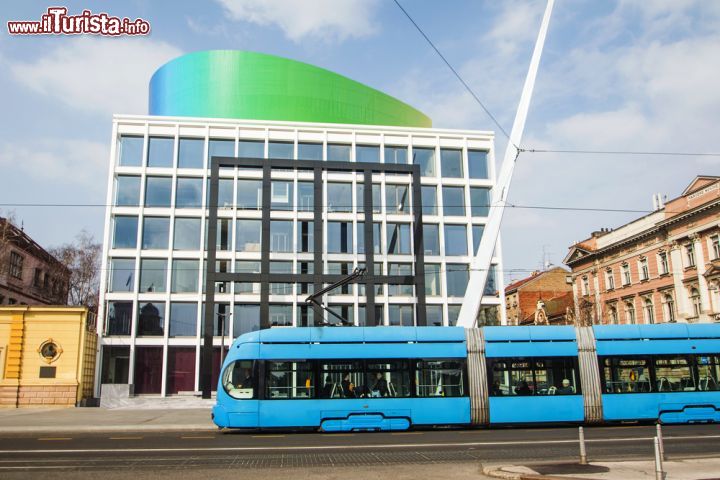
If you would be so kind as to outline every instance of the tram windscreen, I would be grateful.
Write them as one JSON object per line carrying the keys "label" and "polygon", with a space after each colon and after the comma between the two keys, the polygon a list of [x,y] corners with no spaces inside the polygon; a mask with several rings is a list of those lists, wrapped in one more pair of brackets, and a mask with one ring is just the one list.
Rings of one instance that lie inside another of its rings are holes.
{"label": "tram windscreen", "polygon": [[232,397],[236,399],[249,399],[256,398],[256,384],[257,384],[254,366],[254,362],[250,360],[237,360],[228,365],[223,373],[222,380],[222,384],[225,391]]}

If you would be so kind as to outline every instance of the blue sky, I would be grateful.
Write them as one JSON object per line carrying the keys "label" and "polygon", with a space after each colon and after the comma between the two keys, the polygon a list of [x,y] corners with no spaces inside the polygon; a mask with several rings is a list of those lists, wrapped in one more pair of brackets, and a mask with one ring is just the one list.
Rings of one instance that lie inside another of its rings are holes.
{"label": "blue sky", "polygon": [[[86,8],[118,16],[141,17],[151,22],[152,33],[145,38],[46,37],[12,37],[4,30],[6,20],[37,20],[50,4],[38,2],[5,2],[0,15],[4,31],[0,38],[0,179],[0,203],[105,204],[112,113],[147,114],[147,84],[154,69],[184,52],[208,49],[248,49],[292,58],[327,68],[394,95],[429,114],[437,127],[497,130],[391,0],[236,0],[156,2],[138,1],[66,2],[71,14]],[[522,144],[524,148],[720,152],[720,90],[716,84],[720,69],[720,2],[670,0],[557,0]],[[545,4],[537,1],[447,1],[405,0],[401,2],[509,132]],[[522,154],[517,167],[509,201],[515,205],[650,210],[652,193],[659,192],[675,198],[697,174],[720,174],[720,157],[689,157]],[[541,265],[544,250],[553,264],[560,264],[570,245],[602,227],[616,227],[641,214],[629,214],[516,208],[507,210],[502,232],[506,282],[523,277]],[[52,246],[71,240],[82,228],[102,238],[104,207],[0,207],[12,210],[41,245]],[[497,131],[497,158],[501,160],[506,143]]]}

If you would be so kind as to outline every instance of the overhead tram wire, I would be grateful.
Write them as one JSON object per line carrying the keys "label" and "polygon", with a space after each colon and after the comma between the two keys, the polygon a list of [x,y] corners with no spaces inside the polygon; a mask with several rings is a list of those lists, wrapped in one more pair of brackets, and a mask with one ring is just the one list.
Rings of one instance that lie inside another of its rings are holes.
{"label": "overhead tram wire", "polygon": [[[421,28],[403,7],[398,0],[394,0],[394,2],[410,21],[443,61],[474,99],[481,107],[490,118],[498,129],[502,132],[505,137],[510,141],[510,136],[490,111],[479,98],[435,45]],[[512,144],[517,148],[520,149],[516,145]]]}
{"label": "overhead tram wire", "polygon": [[716,153],[712,152],[673,152],[651,151],[628,151],[592,150],[550,149],[519,148],[519,151],[527,153],[547,153],[570,154],[582,154],[605,155],[638,155],[649,156],[653,155],[658,156],[668,156],[709,157],[720,157],[720,152]]}

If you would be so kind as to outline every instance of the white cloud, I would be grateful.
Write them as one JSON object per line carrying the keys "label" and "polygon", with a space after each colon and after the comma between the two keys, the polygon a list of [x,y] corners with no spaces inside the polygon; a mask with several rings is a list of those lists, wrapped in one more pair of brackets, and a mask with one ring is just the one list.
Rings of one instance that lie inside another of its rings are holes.
{"label": "white cloud", "polygon": [[147,110],[147,97],[149,80],[156,69],[164,63],[182,53],[179,49],[169,44],[144,38],[110,39],[91,37],[79,37],[58,42],[57,46],[38,58],[26,62],[4,58],[13,76],[18,82],[39,93],[52,97],[78,110],[102,114],[123,113],[144,114]]}
{"label": "white cloud", "polygon": [[305,37],[317,37],[328,41],[334,39],[343,40],[350,37],[361,37],[373,34],[376,30],[376,21],[373,17],[377,4],[377,0],[297,0],[293,1],[281,0],[217,0],[234,20],[250,22],[260,25],[276,25],[283,30],[286,36],[296,42]]}
{"label": "white cloud", "polygon": [[[0,169],[8,173],[8,181],[13,181],[13,175],[19,183],[23,179],[32,178],[34,183],[50,183],[65,188],[69,186],[87,189],[95,193],[104,192],[106,184],[109,150],[106,144],[83,140],[50,139],[35,143],[31,147],[26,144],[21,145],[8,142],[0,143]],[[35,197],[41,197],[41,191]]]}
{"label": "white cloud", "polygon": [[499,4],[500,10],[493,20],[493,28],[487,33],[486,38],[494,42],[498,53],[502,55],[511,55],[516,53],[518,46],[523,43],[535,40],[539,31],[541,17],[544,10],[544,2],[530,1],[505,1]]}

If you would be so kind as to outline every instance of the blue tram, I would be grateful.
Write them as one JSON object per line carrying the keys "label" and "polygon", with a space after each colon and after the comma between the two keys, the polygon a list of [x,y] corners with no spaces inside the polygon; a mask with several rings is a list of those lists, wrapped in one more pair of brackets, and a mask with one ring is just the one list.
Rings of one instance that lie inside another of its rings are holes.
{"label": "blue tram", "polygon": [[720,325],[665,324],[581,327],[566,326],[458,328],[436,327],[302,328],[264,330],[243,335],[231,345],[220,376],[213,420],[221,428],[311,428],[325,431],[404,430],[412,427],[444,425],[473,426],[544,423],[594,423],[628,421],[659,421],[665,423],[720,422]]}

